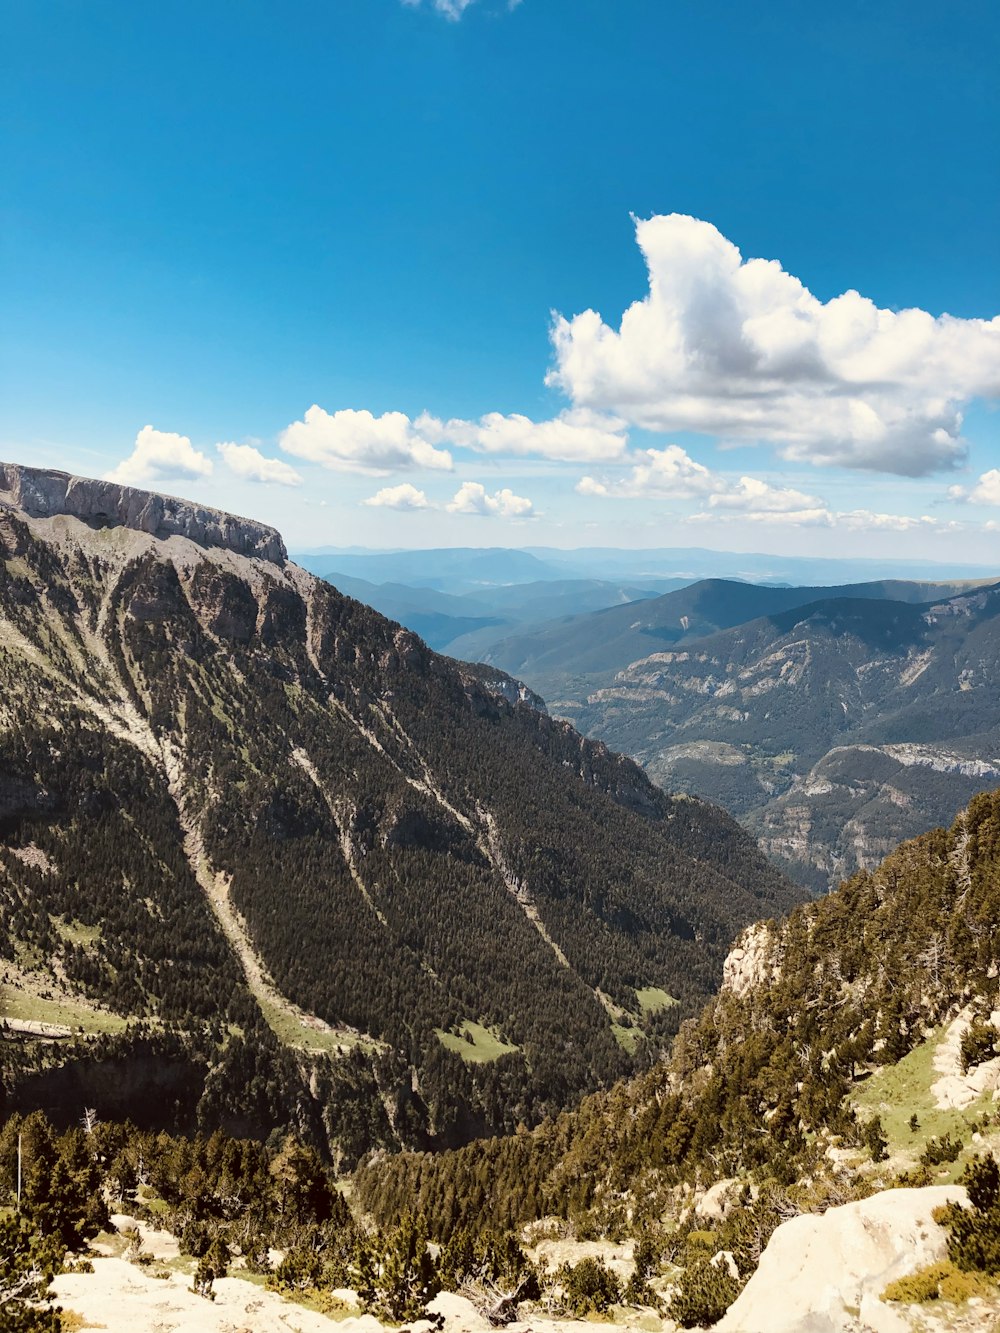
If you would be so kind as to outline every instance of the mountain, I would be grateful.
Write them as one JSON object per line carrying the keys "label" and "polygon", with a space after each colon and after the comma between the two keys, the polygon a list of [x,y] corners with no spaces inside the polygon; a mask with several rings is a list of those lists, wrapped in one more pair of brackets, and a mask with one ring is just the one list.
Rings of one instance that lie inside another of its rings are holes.
{"label": "mountain", "polygon": [[505,548],[443,548],[439,549],[368,553],[300,553],[297,557],[305,567],[322,578],[339,573],[374,583],[402,583],[457,594],[513,584],[566,576],[561,568],[527,551]]}
{"label": "mountain", "polygon": [[[979,1154],[1000,1149],[994,1090],[1000,1081],[1000,1019],[996,961],[1000,947],[1000,791],[978,795],[950,829],[936,829],[898,848],[874,871],[860,873],[831,894],[747,931],[727,959],[722,988],[697,1019],[685,1024],[667,1061],[527,1134],[483,1142],[444,1155],[406,1154],[366,1162],[355,1177],[355,1201],[380,1219],[416,1209],[434,1237],[513,1226],[556,1216],[590,1237],[631,1234],[653,1254],[647,1271],[668,1270],[686,1313],[670,1309],[685,1327],[717,1320],[755,1271],[772,1231],[798,1213],[816,1213],[888,1190],[900,1205],[899,1225],[928,1185],[954,1182]],[[947,1248],[951,1273],[996,1267],[960,1242],[972,1234],[974,1214],[968,1213]],[[794,1329],[861,1327],[848,1317],[810,1320],[807,1309]],[[888,1274],[885,1254],[871,1273],[876,1299],[890,1277],[912,1272],[913,1263]],[[720,1285],[705,1266],[720,1252],[731,1281]],[[788,1277],[803,1252],[785,1245]],[[990,1282],[964,1293],[998,1296]],[[910,1186],[909,1207],[896,1191]]]}
{"label": "mountain", "polygon": [[458,657],[479,660],[494,643],[529,625],[537,624],[572,607],[574,614],[653,597],[663,589],[607,583],[597,580],[549,580],[479,589],[476,593],[455,594],[403,583],[377,584],[332,570],[320,575],[341,591],[419,634],[433,649]]}
{"label": "mountain", "polygon": [[922,603],[969,591],[970,584],[961,581],[939,584],[886,580],[834,587],[781,587],[708,578],[646,601],[641,607],[610,606],[605,610],[561,618],[549,624],[537,625],[495,643],[483,660],[531,680],[534,687],[553,704],[580,698],[581,692],[607,683],[607,678],[655,652],[766,616],[771,616],[820,600],[848,598]]}
{"label": "mountain", "polygon": [[204,1124],[264,1135],[283,1123],[347,1160],[375,1145],[452,1143],[538,1120],[653,1056],[715,986],[729,941],[746,923],[787,907],[800,896],[721,809],[659,791],[636,765],[540,712],[530,691],[495,668],[460,664],[433,653],[420,639],[291,563],[275,530],[163,496],[13,465],[0,465],[0,897],[9,927],[2,941],[2,1011],[18,1040],[0,1043],[7,1104],[75,1116],[79,1105],[177,1127]]}
{"label": "mountain", "polygon": [[839,597],[820,600],[644,656],[574,707],[559,706],[583,731],[636,756],[655,780],[673,790],[693,790],[724,805],[760,837],[762,847],[802,882],[826,889],[859,867],[875,865],[899,840],[935,823],[948,823],[973,794],[1000,779],[1000,585],[922,605]]}

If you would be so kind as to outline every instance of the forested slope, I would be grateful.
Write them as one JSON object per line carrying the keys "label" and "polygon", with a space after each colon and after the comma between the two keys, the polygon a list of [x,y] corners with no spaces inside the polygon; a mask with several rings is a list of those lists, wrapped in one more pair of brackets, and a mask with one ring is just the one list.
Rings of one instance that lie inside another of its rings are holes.
{"label": "forested slope", "polygon": [[[876,871],[861,873],[829,896],[794,910],[784,922],[761,923],[748,931],[727,961],[725,984],[699,1017],[684,1025],[671,1055],[649,1073],[587,1100],[580,1109],[547,1122],[529,1134],[477,1143],[452,1154],[408,1154],[372,1160],[358,1174],[356,1199],[381,1219],[410,1206],[427,1219],[433,1234],[445,1237],[456,1227],[509,1227],[549,1214],[589,1221],[590,1228],[637,1229],[677,1210],[678,1188],[729,1177],[787,1186],[797,1181],[819,1180],[832,1169],[825,1150],[830,1144],[878,1144],[869,1119],[855,1112],[854,1101],[877,1070],[892,1066],[920,1046],[941,1021],[969,1005],[979,1043],[971,1062],[991,1058],[1000,1033],[987,1022],[999,1003],[996,961],[1000,947],[1000,791],[978,796],[950,830],[938,829],[900,847]],[[914,1122],[906,1137],[913,1159],[932,1145],[928,1130]]]}
{"label": "forested slope", "polygon": [[[8,467],[0,512],[0,884],[6,921],[4,1005],[35,1003],[29,1018],[69,1012],[72,1026],[102,1032],[108,1061],[130,1049],[121,1018],[144,1019],[144,1042],[179,1043],[198,1075],[176,1107],[176,1121],[215,1106],[236,1117],[238,1077],[258,1080],[261,1123],[285,1107],[322,1137],[363,1139],[365,1088],[373,1105],[371,1142],[446,1143],[536,1120],[646,1060],[714,988],[728,943],[744,924],[792,904],[796,894],[727,815],[698,801],[665,797],[636,766],[534,709],[531,694],[500,672],[441,659],[412,635],[287,562],[277,533],[143,493]],[[27,1066],[68,1060],[65,1046],[14,1054],[7,1048],[10,1096],[31,1097]],[[322,1089],[347,1083],[349,1113],[331,1112]]]}

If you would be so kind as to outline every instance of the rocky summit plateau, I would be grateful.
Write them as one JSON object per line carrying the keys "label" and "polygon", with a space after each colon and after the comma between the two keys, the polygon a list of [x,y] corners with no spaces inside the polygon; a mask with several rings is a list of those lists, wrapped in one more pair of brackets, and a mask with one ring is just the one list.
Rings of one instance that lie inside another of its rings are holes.
{"label": "rocky summit plateau", "polygon": [[162,540],[179,535],[207,548],[219,548],[281,564],[288,558],[280,533],[266,525],[168,496],[110,482],[76,477],[59,471],[37,469],[15,464],[0,463],[0,505],[39,520],[61,515],[72,516],[93,527],[121,526]]}

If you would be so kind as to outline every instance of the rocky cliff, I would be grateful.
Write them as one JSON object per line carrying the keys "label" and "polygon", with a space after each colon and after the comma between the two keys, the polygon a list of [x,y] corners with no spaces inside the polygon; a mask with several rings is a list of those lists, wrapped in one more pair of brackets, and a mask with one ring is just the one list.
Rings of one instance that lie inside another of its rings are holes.
{"label": "rocky cliff", "polygon": [[50,518],[64,513],[95,527],[121,526],[162,539],[181,535],[204,547],[228,549],[238,554],[283,565],[288,555],[280,534],[271,527],[252,520],[237,517],[183,500],[111,482],[76,477],[59,471],[38,469],[16,464],[0,463],[0,504],[35,518]]}

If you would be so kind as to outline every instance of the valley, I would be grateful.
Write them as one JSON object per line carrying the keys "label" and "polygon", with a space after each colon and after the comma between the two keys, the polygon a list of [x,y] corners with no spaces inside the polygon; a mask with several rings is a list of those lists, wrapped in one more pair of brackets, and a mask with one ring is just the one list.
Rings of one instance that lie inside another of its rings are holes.
{"label": "valley", "polygon": [[[917,586],[800,602],[809,590],[690,585],[677,639],[587,697],[594,731],[667,712],[674,736],[715,727],[711,740],[675,741],[694,773],[735,769],[729,800],[752,825],[754,781],[791,803],[799,755],[810,761],[809,797],[833,795],[832,765],[887,764],[951,797],[968,792],[958,821],[896,846],[827,895],[810,902],[727,813],[683,790],[671,795],[600,739],[588,740],[497,664],[458,663],[287,560],[277,532],[139,491],[0,465],[0,896],[3,902],[0,1188],[11,1199],[21,1155],[28,1203],[0,1227],[9,1272],[26,1263],[45,1292],[39,1245],[92,1250],[94,1272],[59,1276],[55,1289],[92,1319],[144,1318],[152,1300],[166,1327],[217,1327],[197,1303],[212,1296],[258,1333],[297,1318],[345,1320],[369,1331],[431,1314],[452,1331],[484,1329],[498,1300],[537,1326],[600,1315],[649,1333],[699,1326],[756,1331],[774,1266],[797,1269],[782,1328],[801,1333],[821,1308],[809,1245],[845,1247],[830,1329],[929,1327],[908,1283],[929,1283],[963,1328],[1000,1312],[981,1227],[992,1227],[989,1154],[1000,1152],[1000,998],[996,986],[1000,813],[986,731],[973,742],[972,719],[994,706],[991,650],[996,589],[977,586],[928,603]],[[774,838],[768,850],[798,872],[818,845],[811,825],[803,846]]]}

